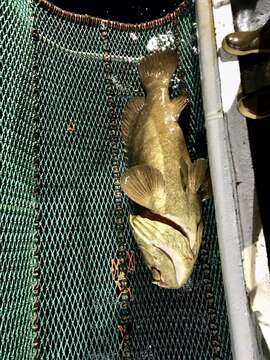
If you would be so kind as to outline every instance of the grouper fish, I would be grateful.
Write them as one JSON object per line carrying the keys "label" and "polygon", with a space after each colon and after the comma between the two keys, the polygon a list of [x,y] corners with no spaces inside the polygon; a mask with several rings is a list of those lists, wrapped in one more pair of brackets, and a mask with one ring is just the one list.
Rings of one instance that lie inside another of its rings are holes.
{"label": "grouper fish", "polygon": [[201,159],[192,162],[189,155],[182,130],[178,123],[179,115],[188,102],[186,93],[172,100],[169,95],[169,86],[171,78],[177,67],[177,56],[175,50],[159,51],[145,57],[139,62],[138,71],[146,93],[146,97],[133,97],[127,104],[124,110],[122,120],[122,139],[126,153],[127,169],[121,178],[121,188],[129,198],[139,205],[139,214],[129,214],[129,223],[134,236],[146,264],[152,273],[153,283],[163,288],[179,288],[185,284],[191,275],[200,248],[203,227],[201,211],[202,205],[202,198],[200,190],[206,178],[207,160]]}

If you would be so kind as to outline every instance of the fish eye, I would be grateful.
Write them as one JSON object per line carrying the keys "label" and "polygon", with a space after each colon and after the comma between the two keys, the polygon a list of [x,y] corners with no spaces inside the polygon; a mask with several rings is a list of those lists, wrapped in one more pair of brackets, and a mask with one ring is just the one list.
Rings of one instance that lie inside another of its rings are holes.
{"label": "fish eye", "polygon": [[153,280],[158,281],[162,280],[161,279],[161,272],[155,267],[151,267],[152,277],[153,275]]}

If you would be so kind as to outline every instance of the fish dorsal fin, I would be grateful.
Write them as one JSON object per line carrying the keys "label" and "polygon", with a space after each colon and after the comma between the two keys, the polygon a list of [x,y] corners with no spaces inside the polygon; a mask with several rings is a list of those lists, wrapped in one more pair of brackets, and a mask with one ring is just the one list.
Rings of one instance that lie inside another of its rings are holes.
{"label": "fish dorsal fin", "polygon": [[123,144],[127,147],[128,147],[130,131],[133,126],[135,122],[137,117],[142,109],[144,105],[145,100],[144,97],[133,97],[133,98],[129,100],[123,112],[122,121],[122,126],[121,130],[122,134],[122,138]]}
{"label": "fish dorsal fin", "polygon": [[187,94],[184,94],[171,100],[171,102],[173,109],[176,122],[178,119],[180,114],[185,107],[189,102],[189,99]]}
{"label": "fish dorsal fin", "polygon": [[198,192],[202,184],[205,182],[206,174],[208,167],[208,161],[205,159],[196,159],[192,164],[190,168],[189,179],[188,178],[189,183],[189,187],[192,192]]}
{"label": "fish dorsal fin", "polygon": [[163,176],[160,171],[156,169],[151,166],[145,165],[138,165],[130,168],[122,175],[121,180],[121,186],[122,190],[126,193],[128,197],[136,203],[144,207],[149,209],[154,210],[154,204],[158,201],[164,197],[164,180]]}

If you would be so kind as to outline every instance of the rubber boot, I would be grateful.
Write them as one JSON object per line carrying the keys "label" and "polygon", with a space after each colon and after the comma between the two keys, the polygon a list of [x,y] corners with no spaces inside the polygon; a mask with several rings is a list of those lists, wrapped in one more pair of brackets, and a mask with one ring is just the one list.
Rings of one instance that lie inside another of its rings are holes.
{"label": "rubber boot", "polygon": [[222,45],[223,49],[227,52],[233,55],[240,56],[259,53],[270,53],[270,18],[262,27],[257,30],[253,31],[239,32],[235,32],[227,35],[224,39]]}
{"label": "rubber boot", "polygon": [[238,99],[238,109],[241,114],[246,117],[252,119],[262,119],[270,116],[270,87],[266,87],[264,88],[249,94],[245,95],[239,94]]}

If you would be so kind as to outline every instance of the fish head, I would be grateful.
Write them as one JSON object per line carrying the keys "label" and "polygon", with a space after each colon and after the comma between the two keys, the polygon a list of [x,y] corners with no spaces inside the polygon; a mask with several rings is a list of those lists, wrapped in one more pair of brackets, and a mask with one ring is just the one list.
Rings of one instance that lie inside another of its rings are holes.
{"label": "fish head", "polygon": [[136,241],[141,251],[146,264],[152,273],[153,279],[153,283],[164,288],[179,288],[185,284],[191,275],[196,260],[192,252],[188,238],[168,224],[146,218],[139,215],[129,215],[129,222]]}

